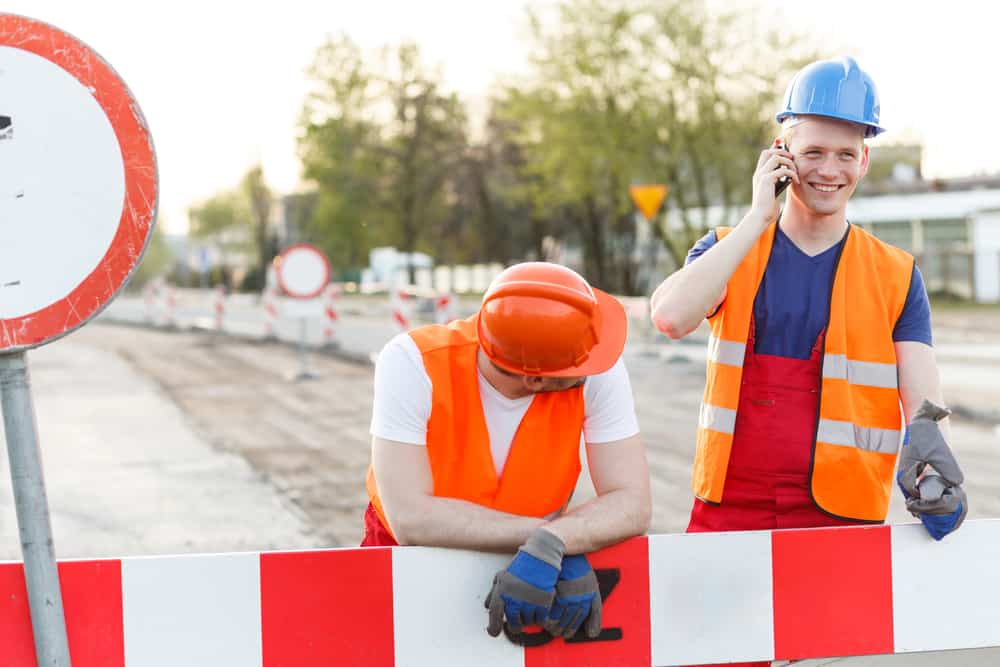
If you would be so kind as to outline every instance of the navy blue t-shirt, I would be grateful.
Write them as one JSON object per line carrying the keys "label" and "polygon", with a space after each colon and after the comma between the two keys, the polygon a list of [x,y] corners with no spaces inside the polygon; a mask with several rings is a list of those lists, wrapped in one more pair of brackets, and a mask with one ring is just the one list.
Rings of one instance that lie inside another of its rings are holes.
{"label": "navy blue t-shirt", "polygon": [[[831,291],[838,257],[844,240],[814,257],[805,254],[785,235],[779,224],[765,273],[753,307],[757,333],[755,353],[802,359],[808,359],[818,336],[828,321]],[[915,264],[905,305],[893,331],[893,341],[915,341],[932,345],[929,302],[920,271]],[[688,253],[686,263],[694,261],[718,241],[714,229],[701,238]]]}

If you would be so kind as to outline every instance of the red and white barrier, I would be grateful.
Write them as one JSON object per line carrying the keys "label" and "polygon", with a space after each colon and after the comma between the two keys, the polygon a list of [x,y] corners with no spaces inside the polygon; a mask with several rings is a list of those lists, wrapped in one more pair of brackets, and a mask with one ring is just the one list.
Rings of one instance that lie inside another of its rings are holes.
{"label": "red and white barrier", "polygon": [[[211,665],[215,667],[462,665],[549,667],[600,665],[658,666],[893,653],[1000,646],[1000,520],[976,520],[938,544],[929,538],[920,524],[785,531],[651,536],[631,540],[589,556],[602,583],[604,628],[597,640],[562,640],[538,634],[528,638],[527,647],[487,636],[483,600],[495,572],[509,564],[510,555],[418,548],[341,549],[61,562],[60,569],[73,667],[144,667],[164,665]],[[21,564],[0,564],[0,645],[5,667],[34,667],[33,646]]]}
{"label": "red and white barrier", "polygon": [[458,318],[458,310],[457,297],[451,292],[447,292],[437,297],[435,301],[435,322],[439,324],[446,324]]}
{"label": "red and white barrier", "polygon": [[412,328],[412,320],[411,316],[412,308],[412,299],[408,293],[398,288],[390,288],[390,314],[393,322],[399,332],[405,332]]}
{"label": "red and white barrier", "polygon": [[276,288],[272,286],[264,288],[262,296],[262,304],[264,315],[265,338],[270,339],[276,338],[276,324],[278,317],[278,310]]}
{"label": "red and white barrier", "polygon": [[177,302],[175,289],[172,285],[167,285],[162,288],[164,295],[164,307],[165,311],[164,318],[164,325],[169,328],[173,328],[177,326],[176,309]]}
{"label": "red and white barrier", "polygon": [[213,305],[214,319],[214,326],[217,331],[222,331],[223,327],[225,308],[226,288],[220,284],[214,291]]}
{"label": "red and white barrier", "polygon": [[324,324],[323,333],[324,345],[328,346],[332,346],[336,345],[336,326],[339,318],[336,303],[341,294],[339,286],[331,283],[326,289],[324,297]]}
{"label": "red and white barrier", "polygon": [[153,324],[155,320],[155,311],[157,292],[157,286],[151,282],[144,285],[142,292],[144,307],[144,319],[147,324]]}

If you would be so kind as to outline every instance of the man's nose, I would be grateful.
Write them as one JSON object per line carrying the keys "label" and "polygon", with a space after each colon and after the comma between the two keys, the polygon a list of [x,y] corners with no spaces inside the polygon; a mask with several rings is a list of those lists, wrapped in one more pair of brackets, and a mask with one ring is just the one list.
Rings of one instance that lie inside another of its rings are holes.
{"label": "man's nose", "polygon": [[822,159],[816,170],[819,176],[826,178],[835,178],[839,172],[836,155],[830,155]]}

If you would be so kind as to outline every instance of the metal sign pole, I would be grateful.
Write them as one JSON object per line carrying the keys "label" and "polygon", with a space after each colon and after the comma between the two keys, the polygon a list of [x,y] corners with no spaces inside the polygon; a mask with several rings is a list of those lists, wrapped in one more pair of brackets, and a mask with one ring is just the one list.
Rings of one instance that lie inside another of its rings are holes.
{"label": "metal sign pole", "polygon": [[40,667],[71,667],[63,607],[42,468],[26,353],[21,351],[0,355],[0,398],[15,502],[37,661]]}
{"label": "metal sign pole", "polygon": [[300,370],[298,374],[293,377],[295,381],[318,379],[318,374],[312,371],[309,366],[307,343],[307,318],[300,317],[299,355],[300,363]]}
{"label": "metal sign pole", "polygon": [[307,322],[306,317],[301,317],[300,320],[299,342],[300,362],[300,370],[299,377],[304,379],[309,377],[308,362],[306,344]]}

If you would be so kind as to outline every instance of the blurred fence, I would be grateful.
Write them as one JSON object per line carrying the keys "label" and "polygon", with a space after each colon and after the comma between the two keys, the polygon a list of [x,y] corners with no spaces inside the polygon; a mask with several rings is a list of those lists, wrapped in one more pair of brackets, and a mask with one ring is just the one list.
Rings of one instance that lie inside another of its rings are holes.
{"label": "blurred fence", "polygon": [[[141,298],[131,295],[120,295],[102,315],[105,320],[182,330],[197,329],[263,340],[298,341],[303,335],[310,346],[336,347],[340,352],[370,360],[395,334],[417,326],[471,316],[479,309],[481,293],[460,294],[412,285],[393,287],[369,284],[367,288],[380,290],[362,292],[357,285],[331,284],[337,295],[335,301],[287,299],[270,288],[261,294],[249,293],[226,294],[216,289],[179,288],[160,283],[147,285]],[[657,333],[649,320],[649,302],[647,297],[618,297],[627,312],[629,329],[628,344],[633,351],[645,355],[674,355],[678,344]],[[690,343],[704,341],[704,335],[691,337]]]}

